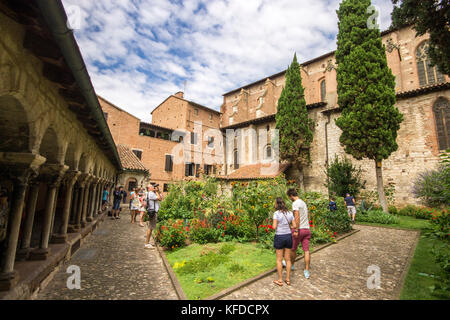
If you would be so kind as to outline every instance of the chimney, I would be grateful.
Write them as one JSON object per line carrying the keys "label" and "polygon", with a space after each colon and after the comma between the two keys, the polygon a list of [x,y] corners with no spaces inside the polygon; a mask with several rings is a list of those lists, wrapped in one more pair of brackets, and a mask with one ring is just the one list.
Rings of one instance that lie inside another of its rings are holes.
{"label": "chimney", "polygon": [[184,99],[184,93],[181,91],[180,91],[176,93],[175,96],[180,98],[183,99]]}

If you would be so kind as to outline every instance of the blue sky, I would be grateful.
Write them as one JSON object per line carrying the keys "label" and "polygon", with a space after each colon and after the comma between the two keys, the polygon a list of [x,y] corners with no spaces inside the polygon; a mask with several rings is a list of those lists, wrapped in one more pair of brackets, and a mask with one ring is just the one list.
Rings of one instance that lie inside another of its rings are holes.
{"label": "blue sky", "polygon": [[[223,93],[281,71],[287,67],[296,51],[300,62],[305,61],[336,49],[337,20],[336,13],[340,0],[210,0],[206,1],[194,0],[103,0],[99,1],[85,0],[62,0],[66,9],[94,86],[98,94],[146,122],[151,120],[150,112],[166,98],[178,91],[185,91],[185,98],[218,110],[223,101]],[[379,9],[381,30],[390,26],[391,0],[377,0],[372,2]]]}

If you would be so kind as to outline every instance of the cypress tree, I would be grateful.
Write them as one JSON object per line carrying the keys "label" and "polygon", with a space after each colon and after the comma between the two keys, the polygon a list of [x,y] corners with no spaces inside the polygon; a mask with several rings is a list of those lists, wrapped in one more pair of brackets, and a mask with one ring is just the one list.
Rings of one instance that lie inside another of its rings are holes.
{"label": "cypress tree", "polygon": [[281,159],[289,161],[297,172],[295,172],[295,179],[301,189],[304,189],[303,180],[303,166],[310,162],[310,154],[309,149],[313,139],[313,121],[309,119],[306,104],[300,71],[300,67],[295,53],[293,61],[287,70],[286,75],[286,81],[278,102],[278,108],[276,116],[276,127],[279,131],[279,150]]}
{"label": "cypress tree", "polygon": [[382,167],[382,160],[387,159],[391,153],[399,149],[396,140],[398,131],[403,120],[403,116],[395,106],[395,78],[387,64],[385,48],[381,40],[380,30],[376,27],[369,28],[368,23],[371,17],[371,11],[367,9],[371,4],[371,0],[343,0],[337,13],[339,20],[339,29],[336,54],[338,91],[338,103],[342,111],[341,116],[336,120],[336,124],[342,131],[340,142],[346,152],[358,160],[365,158],[373,160],[375,164],[378,191],[380,203],[384,211],[387,212],[387,204],[383,186]]}

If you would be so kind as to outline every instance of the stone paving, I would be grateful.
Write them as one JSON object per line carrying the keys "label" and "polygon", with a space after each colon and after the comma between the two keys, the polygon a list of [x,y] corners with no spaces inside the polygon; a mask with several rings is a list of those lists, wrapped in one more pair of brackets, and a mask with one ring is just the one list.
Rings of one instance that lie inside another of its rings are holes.
{"label": "stone paving", "polygon": [[[178,298],[162,261],[156,249],[144,249],[145,235],[146,228],[130,222],[130,216],[126,209],[121,213],[121,219],[113,220],[109,217],[99,226],[74,255],[55,275],[48,285],[38,294],[37,299],[48,300],[142,300],[174,300]],[[81,289],[68,289],[66,283],[69,275],[66,271],[69,265],[78,265],[81,270]]]}
{"label": "stone paving", "polygon": [[[316,253],[311,255],[311,279],[305,279],[303,275],[304,261],[300,260],[295,265],[296,270],[291,276],[291,287],[284,284],[281,288],[272,282],[278,277],[273,274],[240,289],[223,298],[225,300],[308,300],[313,299],[334,300],[363,299],[368,300],[397,299],[400,291],[402,272],[408,268],[408,260],[416,243],[417,233],[411,231],[355,225],[354,229],[361,229],[359,232],[343,240]],[[372,274],[367,273],[367,268],[373,265],[379,266],[381,275],[380,284],[381,288],[369,290],[367,286],[367,280]]]}

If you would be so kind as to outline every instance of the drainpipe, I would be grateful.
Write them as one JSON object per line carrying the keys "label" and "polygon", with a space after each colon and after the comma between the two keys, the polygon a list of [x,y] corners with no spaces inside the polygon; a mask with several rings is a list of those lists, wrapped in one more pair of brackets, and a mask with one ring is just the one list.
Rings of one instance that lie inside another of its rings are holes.
{"label": "drainpipe", "polygon": [[[327,121],[325,124],[325,140],[326,154],[326,158],[325,163],[327,171],[329,167],[329,158],[328,139],[328,125],[330,124],[331,120],[331,114],[329,113],[327,113]],[[330,192],[328,187],[329,183],[329,178],[327,174],[327,184],[328,194],[330,198]]]}
{"label": "drainpipe", "polygon": [[55,0],[51,1],[45,0],[36,0],[42,14],[45,20],[49,26],[55,41],[59,47],[64,57],[65,61],[70,69],[81,91],[93,116],[101,131],[105,136],[112,151],[119,170],[122,169],[120,158],[109,128],[106,122],[95,91],[91,82],[88,72],[72,30],[69,29],[67,25],[68,21],[66,13],[60,0]]}

